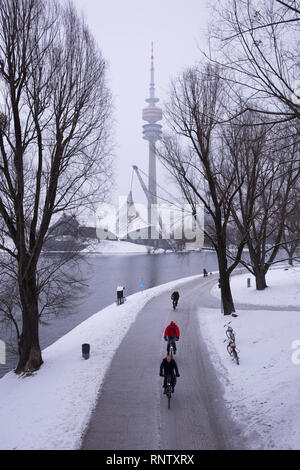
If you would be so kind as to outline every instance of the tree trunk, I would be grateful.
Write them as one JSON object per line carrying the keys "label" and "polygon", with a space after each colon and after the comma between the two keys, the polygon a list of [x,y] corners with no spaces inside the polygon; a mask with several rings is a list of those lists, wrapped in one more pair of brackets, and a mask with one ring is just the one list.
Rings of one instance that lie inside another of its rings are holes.
{"label": "tree trunk", "polygon": [[231,290],[229,276],[228,274],[223,275],[223,277],[220,273],[221,294],[222,304],[224,315],[231,315],[235,310]]}
{"label": "tree trunk", "polygon": [[291,245],[290,248],[288,245],[284,246],[283,244],[283,248],[286,252],[288,256],[288,264],[291,266],[293,266],[294,256],[297,248],[297,244],[293,245],[295,246]]}
{"label": "tree trunk", "polygon": [[36,281],[35,270],[27,274],[24,280],[19,280],[19,286],[22,310],[23,327],[19,342],[19,361],[15,373],[31,372],[39,369],[43,362],[41,352],[39,341],[39,325],[38,302],[38,295],[36,287]]}
{"label": "tree trunk", "polygon": [[254,270],[255,274],[256,286],[256,290],[263,290],[267,287],[268,287],[266,283],[265,272],[263,269],[256,269]]}
{"label": "tree trunk", "polygon": [[256,290],[263,290],[267,287],[266,280],[265,275],[266,277],[266,271],[264,263],[261,260],[261,255],[256,252],[254,248],[251,240],[248,240],[247,243],[249,250],[250,257],[251,263],[255,277],[256,286]]}
{"label": "tree trunk", "polygon": [[296,245],[293,247],[292,245],[291,249],[286,250],[288,254],[289,260],[288,259],[288,264],[291,266],[293,266],[294,255],[296,250]]}
{"label": "tree trunk", "polygon": [[226,256],[225,251],[220,250],[218,254],[219,271],[220,277],[221,296],[222,302],[223,311],[224,315],[231,315],[235,310],[231,291],[230,282],[230,277],[228,273],[227,264],[227,260]]}

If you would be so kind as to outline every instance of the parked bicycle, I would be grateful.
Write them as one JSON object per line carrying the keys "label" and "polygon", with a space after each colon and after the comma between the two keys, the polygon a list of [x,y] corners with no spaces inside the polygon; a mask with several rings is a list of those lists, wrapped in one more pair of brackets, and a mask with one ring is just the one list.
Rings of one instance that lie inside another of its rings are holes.
{"label": "parked bicycle", "polygon": [[235,341],[235,333],[232,327],[230,326],[231,322],[230,320],[230,322],[224,325],[224,327],[227,327],[226,334],[227,338],[233,341],[234,343]]}
{"label": "parked bicycle", "polygon": [[238,366],[239,364],[239,359],[238,352],[240,352],[236,346],[235,342],[229,338],[227,346],[227,350],[229,354],[232,358],[232,360],[235,360]]}

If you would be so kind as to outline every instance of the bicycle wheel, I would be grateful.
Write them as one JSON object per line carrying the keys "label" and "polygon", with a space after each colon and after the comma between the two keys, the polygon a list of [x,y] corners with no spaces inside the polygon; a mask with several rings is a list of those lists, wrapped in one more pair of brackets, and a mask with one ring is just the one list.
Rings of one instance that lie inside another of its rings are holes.
{"label": "bicycle wheel", "polygon": [[233,351],[233,355],[235,360],[237,364],[238,366],[239,364],[239,358],[237,353],[235,349]]}
{"label": "bicycle wheel", "polygon": [[168,409],[170,409],[171,397],[172,395],[171,386],[172,385],[168,384],[167,389],[168,406]]}
{"label": "bicycle wheel", "polygon": [[172,393],[172,386],[171,377],[169,376],[167,376],[166,387],[166,395],[168,399],[168,409],[170,408],[170,404]]}
{"label": "bicycle wheel", "polygon": [[232,349],[230,345],[228,343],[227,348],[227,350],[229,355],[232,356]]}

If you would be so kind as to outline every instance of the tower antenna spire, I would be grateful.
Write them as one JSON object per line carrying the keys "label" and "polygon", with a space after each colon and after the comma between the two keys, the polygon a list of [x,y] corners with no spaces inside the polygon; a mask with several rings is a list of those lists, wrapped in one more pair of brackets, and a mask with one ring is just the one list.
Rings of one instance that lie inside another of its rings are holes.
{"label": "tower antenna spire", "polygon": [[151,69],[155,70],[154,69],[154,44],[152,40],[151,45]]}
{"label": "tower antenna spire", "polygon": [[153,44],[153,40],[151,43],[151,60],[150,79],[150,100],[152,100],[151,104],[149,100],[145,100],[149,102],[149,106],[155,106],[155,103],[160,100],[155,98],[155,92],[154,73],[154,59]]}

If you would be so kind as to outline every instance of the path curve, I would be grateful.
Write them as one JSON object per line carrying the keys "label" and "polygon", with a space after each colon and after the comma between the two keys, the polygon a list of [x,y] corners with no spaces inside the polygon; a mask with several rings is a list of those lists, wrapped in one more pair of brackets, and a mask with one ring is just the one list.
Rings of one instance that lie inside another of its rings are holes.
{"label": "path curve", "polygon": [[[101,393],[82,443],[82,449],[87,450],[97,449],[102,450],[143,450],[242,449],[246,446],[241,437],[241,431],[231,419],[223,398],[223,391],[207,352],[197,318],[197,310],[201,307],[219,307],[220,302],[208,294],[216,280],[217,274],[189,282],[180,288],[180,299],[178,308],[174,313],[171,307],[170,292],[159,295],[147,303],[128,332],[117,351],[113,359],[101,389]],[[162,380],[159,376],[159,365],[165,355],[166,344],[163,340],[164,327],[173,319],[180,327],[182,337],[178,344],[176,359],[181,376],[178,380],[171,402],[171,409],[168,411],[166,398],[162,392]]]}

